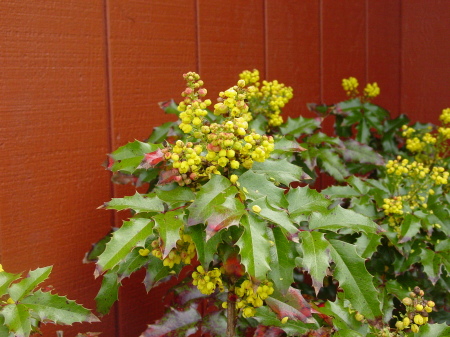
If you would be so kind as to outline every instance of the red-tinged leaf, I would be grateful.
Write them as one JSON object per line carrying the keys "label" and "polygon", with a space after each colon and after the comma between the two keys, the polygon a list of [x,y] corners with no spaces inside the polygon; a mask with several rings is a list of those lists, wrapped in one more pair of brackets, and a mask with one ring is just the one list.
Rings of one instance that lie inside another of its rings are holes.
{"label": "red-tinged leaf", "polygon": [[239,257],[237,255],[233,255],[229,257],[223,262],[223,266],[226,275],[231,276],[238,278],[242,277],[244,274],[244,268],[240,261]]}
{"label": "red-tinged leaf", "polygon": [[285,332],[281,329],[277,327],[271,327],[267,326],[259,325],[254,333],[253,337],[280,337],[285,335]]}
{"label": "red-tinged leaf", "polygon": [[218,205],[213,207],[213,211],[211,215],[206,220],[207,225],[206,230],[206,240],[208,240],[216,234],[220,230],[234,225],[238,226],[241,218],[245,211],[244,206],[240,201],[233,197],[225,199],[222,205]]}
{"label": "red-tinged leaf", "polygon": [[332,336],[333,330],[332,328],[326,327],[322,327],[316,330],[311,330],[305,335],[302,336],[304,337],[328,337]]}
{"label": "red-tinged leaf", "polygon": [[164,153],[160,150],[162,149],[158,149],[155,151],[150,153],[144,154],[144,158],[140,164],[137,168],[138,169],[147,169],[151,168],[155,166],[159,163],[164,160]]}
{"label": "red-tinged leaf", "polygon": [[309,303],[305,300],[301,294],[300,290],[291,287],[285,295],[279,294],[275,294],[265,300],[268,305],[278,316],[281,319],[285,317],[296,320],[300,320],[305,323],[314,323],[314,319],[312,317],[311,307]]}
{"label": "red-tinged leaf", "polygon": [[162,171],[159,176],[158,186],[159,185],[161,185],[168,184],[175,181],[179,181],[181,178],[178,169],[172,169],[170,170]]}
{"label": "red-tinged leaf", "polygon": [[198,331],[197,323],[203,319],[197,311],[198,303],[191,303],[190,306],[186,310],[180,311],[173,309],[162,318],[153,324],[148,326],[147,330],[142,333],[141,337],[160,337],[191,336]]}

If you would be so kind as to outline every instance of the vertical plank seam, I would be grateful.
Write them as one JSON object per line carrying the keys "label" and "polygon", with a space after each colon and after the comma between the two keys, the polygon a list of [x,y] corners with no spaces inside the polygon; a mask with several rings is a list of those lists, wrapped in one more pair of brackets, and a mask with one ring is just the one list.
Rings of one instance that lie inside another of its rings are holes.
{"label": "vertical plank seam", "polygon": [[403,112],[402,104],[403,102],[402,96],[403,74],[403,49],[404,45],[403,40],[404,39],[403,34],[403,10],[402,1],[399,1],[399,21],[398,19],[399,25],[398,29],[399,31],[399,49],[398,47],[399,53],[398,57],[399,59],[398,63],[399,61],[398,67],[399,65],[398,82],[398,110],[399,108],[398,114],[404,113]]}
{"label": "vertical plank seam", "polygon": [[319,0],[319,9],[318,13],[319,29],[319,98],[321,103],[323,103],[324,87],[323,88],[324,83],[323,76],[324,71],[323,68],[323,18],[323,1]]}
{"label": "vertical plank seam", "polygon": [[365,0],[365,83],[368,83],[369,79],[369,5],[368,0]]}
{"label": "vertical plank seam", "polygon": [[201,64],[200,43],[200,20],[199,15],[200,11],[199,6],[199,0],[195,0],[194,3],[195,26],[196,46],[196,51],[197,55],[196,56],[196,72],[201,75]]}
{"label": "vertical plank seam", "polygon": [[265,0],[263,6],[263,19],[264,49],[264,69],[265,75],[264,73],[265,78],[269,78],[268,59],[268,18],[267,9],[268,5],[267,4],[267,0]]}
{"label": "vertical plank seam", "polygon": [[[106,98],[106,110],[107,116],[106,120],[107,134],[107,140],[108,152],[111,153],[113,145],[113,131],[114,121],[113,117],[112,89],[111,66],[110,41],[110,21],[108,0],[103,0],[103,10],[104,32],[105,67],[105,76]],[[114,312],[115,320],[114,327],[114,333],[115,337],[120,337],[120,315],[118,301],[114,305]],[[109,183],[109,194],[112,199],[115,195],[115,189],[111,180]],[[113,227],[116,221],[116,213],[112,212],[111,211],[110,218],[111,227]]]}

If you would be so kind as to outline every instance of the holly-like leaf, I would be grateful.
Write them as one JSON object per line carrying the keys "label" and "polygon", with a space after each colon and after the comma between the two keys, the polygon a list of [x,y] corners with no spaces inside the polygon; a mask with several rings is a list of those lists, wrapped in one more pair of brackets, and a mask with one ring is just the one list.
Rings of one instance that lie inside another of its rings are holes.
{"label": "holly-like leaf", "polygon": [[155,227],[158,231],[163,242],[164,247],[163,256],[165,258],[176,245],[176,243],[180,238],[180,230],[184,225],[185,223],[183,219],[184,212],[183,208],[178,210],[172,211],[154,216],[155,223],[156,223]]}
{"label": "holly-like leaf", "polygon": [[285,230],[288,234],[293,234],[298,232],[298,229],[294,225],[288,215],[287,210],[279,209],[272,207],[268,204],[267,197],[265,197],[254,201],[247,206],[253,211],[253,206],[257,206],[262,210],[256,214],[265,219],[278,225]]}
{"label": "holly-like leaf", "polygon": [[152,234],[154,224],[153,220],[142,218],[132,218],[128,221],[124,222],[122,226],[118,230],[114,232],[112,238],[106,245],[105,250],[99,257],[96,270],[94,274],[96,277],[105,271],[112,268],[124,259],[128,254],[139,242],[143,241]]}
{"label": "holly-like leaf", "polygon": [[5,321],[4,317],[0,314],[0,336],[9,337],[15,337],[13,332],[10,332],[9,328],[5,325],[4,326]]}
{"label": "holly-like leaf", "polygon": [[234,193],[233,195],[228,196],[222,204],[214,206],[211,214],[206,221],[207,226],[206,229],[206,240],[210,239],[218,232],[222,229],[227,228],[231,226],[238,226],[241,218],[245,211],[244,204],[234,197]]}
{"label": "holly-like leaf", "polygon": [[217,311],[203,317],[201,326],[201,330],[204,335],[219,336],[226,336],[227,323],[227,319],[223,311]]}
{"label": "holly-like leaf", "polygon": [[91,251],[87,252],[83,260],[83,263],[95,262],[98,260],[98,256],[105,250],[106,245],[110,240],[114,231],[118,229],[116,228],[112,228],[110,232],[97,242],[94,244],[92,244]]}
{"label": "holly-like leaf", "polygon": [[303,267],[308,271],[312,279],[312,285],[314,288],[317,295],[321,287],[323,287],[323,280],[327,273],[330,262],[330,245],[323,233],[313,231],[311,232],[307,231],[299,232],[299,236],[302,240],[301,243],[301,247],[303,254]]}
{"label": "holly-like leaf", "polygon": [[345,209],[338,205],[338,206],[330,210],[320,212],[313,212],[309,221],[309,227],[311,230],[320,229],[335,231],[345,228],[358,232],[373,233],[380,229],[375,223],[365,216],[348,209]]}
{"label": "holly-like leaf", "polygon": [[[307,332],[316,327],[311,324],[306,324],[300,320],[295,318],[289,319],[285,324],[281,323],[281,319],[285,317],[291,317],[289,316],[285,316],[281,317],[265,306],[263,306],[256,309],[256,314],[254,318],[261,324],[265,326],[281,328],[284,331],[290,336],[304,336]],[[254,335],[257,336],[272,336],[269,334],[265,334],[263,335]],[[280,336],[275,334],[274,336]]]}
{"label": "holly-like leaf", "polygon": [[349,173],[341,158],[334,152],[329,149],[324,148],[319,151],[317,156],[319,160],[319,164],[320,168],[329,174],[334,178],[339,181],[343,181],[349,174]]}
{"label": "holly-like leaf", "polygon": [[315,211],[320,212],[324,212],[328,211],[328,207],[331,203],[331,201],[327,199],[321,194],[315,190],[311,189],[307,186],[290,189],[287,195],[287,199],[289,204],[288,208],[291,218],[295,219],[299,217],[303,218],[304,217]]}
{"label": "holly-like leaf", "polygon": [[5,320],[5,324],[8,326],[9,330],[13,332],[15,337],[29,337],[32,327],[31,315],[28,308],[22,304],[10,304],[3,307],[1,313]]}
{"label": "holly-like leaf", "polygon": [[288,119],[280,128],[282,134],[287,135],[291,135],[296,138],[304,134],[310,134],[320,127],[321,122],[321,118],[305,118],[300,116],[296,118],[292,118],[288,117]]}
{"label": "holly-like leaf", "polygon": [[32,271],[30,271],[26,278],[22,279],[21,281],[10,286],[8,290],[10,297],[16,302],[20,300],[31,292],[42,282],[47,279],[51,272],[52,266],[42,268],[38,268]]}
{"label": "holly-like leaf", "polygon": [[181,336],[185,336],[187,337],[196,333],[198,329],[197,324],[202,318],[197,310],[198,304],[192,301],[187,308],[179,311],[173,308],[164,317],[148,327],[142,334],[141,337],[158,337]]}
{"label": "holly-like leaf", "polygon": [[367,145],[360,143],[352,139],[350,139],[343,142],[344,147],[339,151],[343,157],[347,161],[351,161],[361,163],[379,165],[384,165],[384,161],[382,156],[378,153],[371,147]]}
{"label": "holly-like leaf", "polygon": [[0,297],[7,293],[8,288],[11,283],[16,280],[20,277],[20,274],[13,274],[2,271],[4,272],[0,272]]}
{"label": "holly-like leaf", "polygon": [[57,324],[61,324],[70,325],[76,322],[97,322],[100,320],[94,315],[89,310],[78,304],[75,301],[69,300],[65,297],[39,290],[24,298],[20,303],[37,315],[41,321],[46,320],[50,320]]}
{"label": "holly-like leaf", "polygon": [[96,304],[96,308],[98,312],[104,315],[108,313],[114,303],[118,300],[118,296],[119,282],[117,272],[113,270],[110,270],[103,275],[101,287],[95,299]]}
{"label": "holly-like leaf", "polygon": [[148,292],[161,281],[168,276],[171,271],[169,267],[163,265],[163,261],[157,258],[152,255],[149,255],[149,264],[148,264],[145,278],[143,282],[145,286],[147,292]]}
{"label": "holly-like leaf", "polygon": [[439,279],[442,272],[442,260],[440,255],[429,249],[423,249],[420,256],[421,258],[421,262],[424,268],[424,272],[428,275],[429,280],[430,280],[434,286]]}
{"label": "holly-like leaf", "polygon": [[133,173],[142,161],[145,154],[158,150],[161,146],[161,145],[142,142],[136,140],[136,141],[127,144],[119,148],[110,155],[114,162],[111,168],[112,171],[121,171],[127,173]]}
{"label": "holly-like leaf", "polygon": [[143,256],[139,254],[140,247],[136,247],[129,253],[123,261],[119,263],[119,267],[117,271],[119,278],[118,280],[121,281],[125,278],[130,276],[134,272],[142,268],[149,261],[147,256]]}
{"label": "holly-like leaf", "polygon": [[170,204],[181,203],[193,202],[194,198],[195,200],[195,195],[190,188],[186,187],[177,186],[177,187],[170,190],[157,190],[156,193],[159,199]]}
{"label": "holly-like leaf", "polygon": [[270,269],[269,263],[270,255],[269,249],[270,245],[266,235],[266,229],[267,225],[266,222],[259,219],[252,214],[247,214],[242,217],[241,224],[244,228],[244,232],[236,244],[240,249],[241,262],[245,267],[247,272],[252,276],[260,280],[264,280],[267,273]]}
{"label": "holly-like leaf", "polygon": [[306,150],[306,149],[300,146],[298,142],[294,139],[292,139],[292,136],[284,136],[286,137],[279,138],[275,138],[275,148],[274,153],[283,153],[287,152],[291,153],[296,152],[301,152]]}
{"label": "holly-like leaf", "polygon": [[222,242],[222,235],[225,231],[220,231],[207,241],[206,238],[206,231],[199,227],[203,226],[199,224],[199,225],[189,227],[184,230],[186,234],[190,235],[196,247],[197,258],[202,265],[206,267],[214,258],[214,254],[216,253],[219,243]]}
{"label": "holly-like leaf", "polygon": [[310,177],[306,175],[300,167],[292,164],[285,159],[273,160],[269,159],[263,162],[255,162],[253,165],[252,170],[257,173],[263,174],[267,176],[269,180],[281,183],[284,185],[289,186],[290,182],[299,181],[303,179],[309,179]]}
{"label": "holly-like leaf", "polygon": [[397,242],[401,243],[404,243],[410,241],[420,230],[421,226],[420,219],[416,216],[410,213],[406,214],[403,221],[401,225],[401,234],[400,232],[401,239]]}
{"label": "holly-like leaf", "polygon": [[146,212],[163,212],[164,208],[163,201],[159,199],[155,193],[152,193],[147,195],[143,195],[137,192],[132,196],[127,196],[123,198],[114,198],[109,202],[106,203],[102,206],[100,208],[120,210],[131,209],[137,213]]}
{"label": "holly-like leaf", "polygon": [[142,161],[137,168],[138,169],[149,169],[154,167],[159,163],[164,160],[164,153],[158,148],[157,150],[149,153],[146,153]]}
{"label": "holly-like leaf", "polygon": [[274,185],[274,183],[267,180],[266,176],[262,174],[258,174],[251,170],[249,170],[239,177],[240,189],[244,191],[248,199],[255,200],[259,199],[263,197],[269,197],[268,201],[272,205],[276,207],[285,208],[287,207],[287,201],[284,194],[285,190]]}
{"label": "holly-like leaf", "polygon": [[187,224],[191,226],[201,223],[205,223],[214,211],[215,207],[223,204],[228,197],[234,197],[238,192],[237,188],[231,184],[230,180],[220,175],[214,175],[209,182],[203,185],[197,194],[197,199],[190,205],[188,209],[190,213]]}
{"label": "holly-like leaf", "polygon": [[334,271],[334,278],[339,281],[339,286],[345,291],[345,298],[349,300],[353,307],[368,319],[372,319],[381,316],[380,303],[378,299],[378,293],[373,284],[373,276],[369,274],[365,266],[365,260],[358,255],[354,245],[338,240],[329,240],[330,246],[331,256],[336,265]]}
{"label": "holly-like leaf", "polygon": [[167,122],[162,124],[158,127],[153,128],[153,130],[150,136],[147,140],[147,142],[157,144],[161,143],[165,140],[167,140],[168,136],[173,135],[174,131],[174,128],[178,126],[177,125],[176,122]]}
{"label": "holly-like leaf", "polygon": [[269,278],[272,279],[278,289],[283,293],[285,293],[293,282],[293,270],[295,267],[295,260],[291,244],[287,239],[281,229],[277,227],[274,227],[267,230],[269,240],[271,241],[270,254],[271,259],[270,264],[271,269],[269,273]]}
{"label": "holly-like leaf", "polygon": [[414,333],[413,337],[446,337],[450,336],[450,327],[446,324],[440,324],[434,323],[436,324],[427,324],[420,327],[420,329],[418,333]]}
{"label": "holly-like leaf", "polygon": [[301,294],[300,290],[290,287],[285,295],[279,293],[275,293],[271,296],[266,299],[266,302],[271,309],[278,315],[279,319],[286,317],[290,319],[303,321],[301,322],[306,323],[315,323],[316,321],[312,316],[311,307]]}
{"label": "holly-like leaf", "polygon": [[378,247],[380,244],[382,236],[381,235],[372,233],[368,234],[362,233],[360,237],[357,240],[355,244],[358,254],[363,258],[369,258],[376,252]]}

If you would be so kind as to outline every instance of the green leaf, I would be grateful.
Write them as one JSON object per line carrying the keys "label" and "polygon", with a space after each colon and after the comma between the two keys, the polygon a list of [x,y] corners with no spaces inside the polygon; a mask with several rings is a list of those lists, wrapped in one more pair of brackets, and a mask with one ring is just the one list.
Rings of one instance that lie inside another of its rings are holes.
{"label": "green leaf", "polygon": [[157,190],[156,193],[159,199],[170,204],[191,202],[195,199],[195,195],[190,188],[186,187],[177,186],[176,188],[167,191],[165,190]]}
{"label": "green leaf", "polygon": [[333,152],[325,148],[320,150],[318,153],[319,164],[320,168],[329,174],[334,178],[339,181],[343,181],[349,174],[349,173],[344,164],[341,158],[334,152]]}
{"label": "green leaf", "polygon": [[222,203],[223,204],[216,205],[211,209],[212,213],[206,220],[207,227],[206,228],[206,240],[210,240],[216,233],[225,228],[232,226],[239,226],[240,219],[245,212],[245,208],[243,203],[239,200],[234,197],[235,193],[234,192],[226,198]]}
{"label": "green leaf", "polygon": [[95,299],[96,304],[96,308],[98,312],[104,315],[108,313],[114,303],[118,300],[118,296],[119,284],[117,272],[113,270],[110,270],[103,275],[102,283],[99,291]]}
{"label": "green leaf", "polygon": [[30,309],[38,316],[41,321],[46,320],[50,320],[58,324],[63,324],[70,325],[76,322],[97,322],[100,320],[88,310],[75,302],[76,301],[69,300],[65,297],[39,290],[20,301],[24,306]]}
{"label": "green leaf", "polygon": [[151,289],[151,288],[157,285],[159,281],[163,279],[168,276],[171,270],[169,267],[163,265],[163,261],[157,258],[152,255],[149,255],[149,263],[147,269],[145,278],[143,282],[148,293]]}
{"label": "green leaf", "polygon": [[269,249],[270,245],[266,235],[266,229],[267,225],[266,222],[259,219],[252,214],[242,216],[241,224],[244,228],[244,232],[236,244],[240,249],[241,262],[245,267],[247,272],[252,276],[259,280],[265,280],[267,272],[271,269],[268,263],[270,255]]}
{"label": "green leaf", "polygon": [[28,309],[25,305],[21,304],[10,304],[5,306],[1,312],[5,320],[5,323],[8,327],[10,331],[14,332],[14,336],[19,337],[29,337],[31,330],[31,316]]}
{"label": "green leaf", "polygon": [[401,225],[401,231],[400,235],[402,238],[397,242],[401,243],[404,243],[411,240],[419,232],[421,227],[420,220],[419,218],[415,216],[410,213],[409,213],[407,214],[406,214],[403,221]]}
{"label": "green leaf", "polygon": [[4,317],[0,314],[0,336],[5,337],[15,337],[13,332],[10,332],[9,328],[5,325],[4,326],[5,321]]}
{"label": "green leaf", "polygon": [[424,268],[424,272],[428,275],[429,280],[430,280],[434,286],[439,279],[442,272],[442,260],[440,255],[429,249],[423,249],[421,253],[421,262]]}
{"label": "green leaf", "polygon": [[338,231],[344,228],[350,229],[356,232],[372,233],[378,230],[378,226],[368,218],[349,209],[345,209],[338,205],[337,207],[320,213],[318,212],[313,212],[309,221],[309,228],[312,230],[317,229],[321,229],[333,231]]}
{"label": "green leaf", "polygon": [[201,187],[197,194],[197,199],[190,205],[188,209],[190,213],[187,224],[189,227],[201,223],[205,223],[208,218],[212,213],[215,206],[221,205],[227,197],[234,197],[238,192],[237,188],[231,184],[231,182],[226,178],[220,175],[213,175],[210,181]]}
{"label": "green leaf", "polygon": [[371,147],[367,145],[363,144],[351,139],[350,139],[343,142],[344,147],[341,151],[342,157],[343,155],[344,160],[367,164],[381,165],[385,164],[384,163],[383,157],[378,153]]}
{"label": "green leaf", "polygon": [[310,273],[312,280],[312,285],[314,288],[317,295],[321,287],[323,287],[323,280],[327,273],[330,262],[330,244],[325,238],[323,233],[303,231],[299,233],[299,237],[302,239],[301,243],[301,247],[303,254],[303,267]]}
{"label": "green leaf", "polygon": [[285,331],[289,336],[302,336],[315,326],[310,325],[302,322],[303,321],[293,319],[289,319],[285,324],[280,323],[283,317],[280,318],[272,311],[266,306],[263,306],[256,309],[256,314],[254,318],[261,324],[265,326],[278,327]]}
{"label": "green leaf", "polygon": [[11,285],[8,291],[12,299],[17,302],[34,290],[39,284],[47,279],[51,272],[52,266],[42,268],[38,268],[34,270],[29,272],[28,276],[17,283]]}
{"label": "green leaf", "polygon": [[317,118],[305,118],[300,116],[296,118],[292,118],[288,117],[288,119],[280,128],[282,134],[287,135],[291,135],[296,138],[304,134],[310,134],[320,127],[321,119]]}
{"label": "green leaf", "polygon": [[119,210],[132,209],[137,213],[146,212],[163,212],[164,208],[163,201],[159,199],[155,193],[144,195],[137,192],[132,196],[127,196],[123,198],[114,198],[109,202],[105,203],[105,204],[102,208]]}
{"label": "green leaf", "polygon": [[155,223],[155,227],[158,231],[163,242],[164,248],[163,257],[165,258],[176,245],[176,243],[180,238],[180,230],[184,225],[185,223],[183,219],[184,211],[183,209],[180,210],[172,211],[154,216]]}
{"label": "green leaf", "polygon": [[222,243],[222,234],[226,232],[225,230],[221,230],[208,240],[206,240],[206,233],[203,229],[203,225],[199,225],[193,226],[186,228],[185,233],[190,235],[196,247],[198,261],[205,267],[208,266],[211,261],[213,261],[218,246],[221,241]]}
{"label": "green leaf", "polygon": [[98,260],[98,256],[105,250],[106,245],[110,240],[114,231],[118,229],[116,228],[112,228],[108,234],[94,244],[93,243],[90,251],[86,253],[84,260],[83,258],[83,263],[95,262]]}
{"label": "green leaf", "polygon": [[275,138],[275,144],[274,142],[275,148],[274,153],[278,154],[282,154],[288,152],[289,154],[297,152],[301,152],[307,150],[302,147],[299,144],[292,136],[287,136],[285,137],[279,138]]}
{"label": "green leaf", "polygon": [[111,269],[123,260],[128,254],[139,242],[143,241],[152,234],[154,223],[154,221],[143,218],[132,218],[128,221],[124,222],[122,226],[118,230],[114,232],[111,240],[106,245],[105,251],[99,256],[95,273],[96,277],[108,269]]}
{"label": "green leaf", "polygon": [[446,324],[428,324],[421,326],[419,331],[418,333],[414,333],[414,337],[446,337],[450,336],[450,327]]}
{"label": "green leaf", "polygon": [[381,235],[372,233],[368,234],[362,233],[360,237],[357,240],[355,244],[357,251],[358,254],[363,258],[369,258],[376,252],[378,247],[380,244],[382,236]]}
{"label": "green leaf", "polygon": [[254,172],[266,175],[268,179],[272,181],[279,182],[287,186],[294,181],[298,181],[309,178],[308,176],[304,174],[303,170],[299,167],[290,163],[286,159],[272,160],[269,159],[263,162],[254,162],[252,169]]}
{"label": "green leaf", "polygon": [[142,256],[138,253],[141,247],[137,247],[131,251],[122,262],[119,263],[119,267],[117,271],[119,278],[118,280],[120,281],[129,276],[134,272],[142,268],[146,264],[148,263],[148,256]]}
{"label": "green leaf", "polygon": [[295,267],[295,260],[293,252],[289,242],[280,228],[276,227],[267,229],[268,237],[271,242],[270,253],[270,265],[271,269],[269,272],[269,278],[272,279],[275,285],[282,293],[286,293],[291,284],[294,282],[293,277],[293,271]]}
{"label": "green leaf", "polygon": [[262,174],[258,174],[251,170],[249,170],[239,177],[240,190],[243,190],[245,188],[246,197],[252,200],[256,200],[266,196],[270,197],[268,201],[273,206],[287,208],[287,202],[284,194],[285,190],[281,188],[275,186],[273,182],[269,182],[266,177],[266,176]]}
{"label": "green leaf", "polygon": [[315,319],[312,316],[311,307],[309,303],[305,300],[300,291],[300,290],[290,287],[287,293],[283,294],[276,292],[271,296],[266,299],[266,303],[273,311],[277,313],[278,317],[282,318],[287,317],[291,319],[298,319],[305,323],[316,323]]}
{"label": "green leaf", "polygon": [[336,265],[334,272],[334,276],[339,282],[340,287],[345,290],[345,297],[349,300],[353,307],[368,319],[372,319],[381,316],[380,303],[378,299],[378,293],[373,284],[373,276],[369,274],[365,266],[365,260],[357,255],[355,246],[338,240],[330,240],[331,248],[331,256]]}
{"label": "green leaf", "polygon": [[0,297],[7,293],[9,285],[20,277],[20,274],[13,274],[9,273],[2,271],[4,272],[0,272]]}
{"label": "green leaf", "polygon": [[322,189],[322,194],[327,196],[331,196],[335,198],[342,198],[359,197],[361,194],[356,190],[352,187],[347,185],[345,186],[331,186],[323,190]]}
{"label": "green leaf", "polygon": [[286,210],[280,209],[275,208],[270,206],[267,201],[267,196],[254,201],[247,206],[251,209],[255,206],[259,206],[262,210],[257,214],[263,218],[274,223],[278,225],[282,228],[288,233],[293,234],[298,232],[298,229],[294,225],[288,215]]}
{"label": "green leaf", "polygon": [[305,216],[309,215],[312,212],[316,211],[318,212],[327,211],[331,201],[327,199],[321,194],[315,190],[310,189],[307,185],[306,187],[301,187],[290,189],[286,196],[289,204],[288,208],[291,218],[295,219],[299,217],[303,220]]}
{"label": "green leaf", "polygon": [[178,104],[172,99],[170,99],[170,100],[158,103],[159,107],[167,114],[172,114],[179,115],[180,111],[178,109]]}
{"label": "green leaf", "polygon": [[111,169],[113,171],[121,171],[127,173],[133,173],[143,160],[145,154],[150,153],[157,150],[163,146],[156,144],[152,144],[141,142],[136,140],[136,141],[127,144],[119,148],[110,155],[115,161]]}
{"label": "green leaf", "polygon": [[167,122],[162,124],[158,127],[153,128],[153,130],[150,136],[147,140],[150,143],[158,144],[163,142],[163,141],[167,139],[168,135],[172,134],[173,133],[173,129],[177,126],[176,122]]}

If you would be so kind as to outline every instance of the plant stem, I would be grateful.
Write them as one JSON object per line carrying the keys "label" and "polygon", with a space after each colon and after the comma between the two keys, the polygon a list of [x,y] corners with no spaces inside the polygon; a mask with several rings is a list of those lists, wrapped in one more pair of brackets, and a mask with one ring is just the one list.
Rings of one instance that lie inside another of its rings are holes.
{"label": "plant stem", "polygon": [[227,305],[227,337],[235,337],[236,324],[237,320],[236,298],[236,296],[234,292],[234,287],[230,288],[228,292]]}

